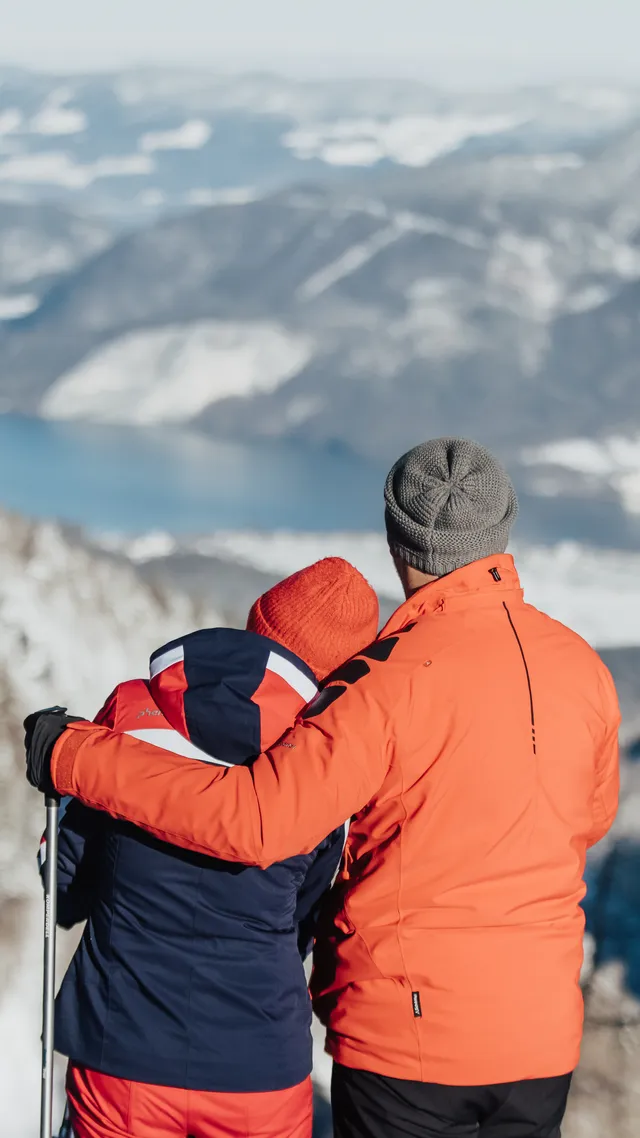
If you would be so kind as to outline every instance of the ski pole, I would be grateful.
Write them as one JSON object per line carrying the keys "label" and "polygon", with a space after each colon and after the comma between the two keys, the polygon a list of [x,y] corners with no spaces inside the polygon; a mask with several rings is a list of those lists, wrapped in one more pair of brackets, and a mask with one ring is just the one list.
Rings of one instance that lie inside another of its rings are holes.
{"label": "ski pole", "polygon": [[45,883],[43,991],[42,1071],[40,1133],[40,1138],[52,1138],[54,1038],[55,966],[57,906],[57,872],[59,799],[47,796],[45,801],[46,807],[46,829],[45,833],[46,849],[44,873]]}

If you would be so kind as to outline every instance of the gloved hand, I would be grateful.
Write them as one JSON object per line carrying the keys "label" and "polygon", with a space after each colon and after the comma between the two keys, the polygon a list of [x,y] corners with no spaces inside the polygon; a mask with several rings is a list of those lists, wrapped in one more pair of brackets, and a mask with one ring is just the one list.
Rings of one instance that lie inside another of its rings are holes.
{"label": "gloved hand", "polygon": [[24,721],[27,778],[31,785],[49,797],[57,797],[57,792],[52,781],[50,769],[50,761],[55,744],[69,723],[79,721],[81,717],[66,715],[66,708],[56,706],[30,714]]}

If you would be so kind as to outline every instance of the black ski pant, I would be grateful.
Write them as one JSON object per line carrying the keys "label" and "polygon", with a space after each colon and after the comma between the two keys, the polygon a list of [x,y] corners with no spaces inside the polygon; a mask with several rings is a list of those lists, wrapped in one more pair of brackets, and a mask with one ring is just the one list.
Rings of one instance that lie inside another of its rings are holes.
{"label": "black ski pant", "polygon": [[456,1087],[391,1078],[334,1064],[332,1083],[332,1098],[334,1138],[429,1138],[439,1136],[458,1138],[477,1136],[484,1138],[560,1138],[572,1075],[488,1086]]}

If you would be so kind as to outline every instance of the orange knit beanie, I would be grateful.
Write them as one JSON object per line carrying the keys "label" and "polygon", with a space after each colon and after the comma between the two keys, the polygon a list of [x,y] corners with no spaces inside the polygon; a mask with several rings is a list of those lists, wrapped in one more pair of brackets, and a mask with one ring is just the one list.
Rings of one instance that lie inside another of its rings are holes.
{"label": "orange knit beanie", "polygon": [[272,588],[256,601],[249,614],[247,629],[273,639],[300,657],[320,680],[375,639],[378,631],[379,608],[376,594],[360,572],[343,559],[332,556],[295,573]]}

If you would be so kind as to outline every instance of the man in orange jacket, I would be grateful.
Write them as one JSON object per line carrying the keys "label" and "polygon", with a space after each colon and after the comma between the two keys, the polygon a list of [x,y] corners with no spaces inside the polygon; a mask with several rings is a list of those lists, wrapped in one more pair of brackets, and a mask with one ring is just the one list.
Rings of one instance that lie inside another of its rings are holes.
{"label": "man in orange jacket", "polygon": [[619,711],[612,679],[595,652],[574,633],[525,603],[512,558],[504,553],[518,504],[508,475],[485,449],[463,439],[437,439],[416,448],[394,465],[385,488],[388,539],[407,597],[376,642],[335,673],[282,743],[247,767],[214,771],[87,723],[45,714],[38,719],[28,747],[28,775],[41,790],[50,785],[183,847],[262,867],[312,848],[337,825],[352,817],[344,861],[317,945],[313,989],[316,1010],[328,1029],[327,1047],[334,1060],[333,1100],[336,1138],[482,1134],[483,1138],[558,1138],[581,1039],[582,879],[587,849],[607,832],[617,809]]}

